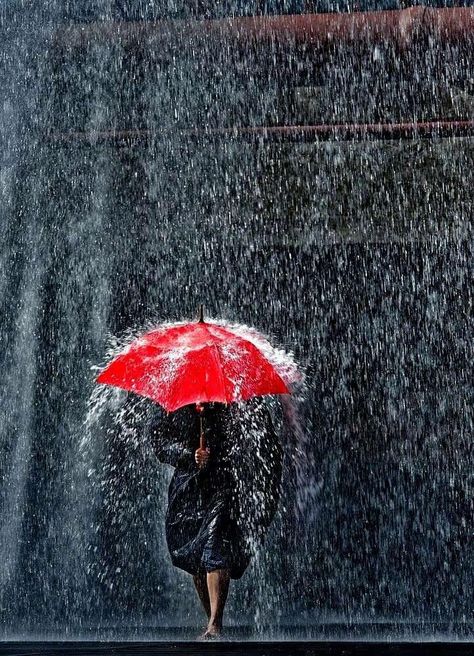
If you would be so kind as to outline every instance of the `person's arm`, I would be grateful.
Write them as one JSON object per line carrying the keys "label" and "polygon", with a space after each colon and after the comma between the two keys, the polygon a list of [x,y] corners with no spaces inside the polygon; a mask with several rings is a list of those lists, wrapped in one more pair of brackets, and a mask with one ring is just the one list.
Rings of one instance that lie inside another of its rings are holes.
{"label": "person's arm", "polygon": [[154,417],[148,427],[148,433],[154,453],[158,460],[163,463],[168,464],[176,468],[192,468],[195,466],[194,457],[194,450],[186,446],[184,442],[176,437],[174,428],[176,428],[174,419],[167,415],[160,417]]}
{"label": "person's arm", "polygon": [[191,468],[195,464],[194,459],[194,451],[183,444],[179,442],[166,442],[162,439],[157,439],[154,444],[154,451],[156,456],[160,462],[172,465],[173,467],[180,468]]}

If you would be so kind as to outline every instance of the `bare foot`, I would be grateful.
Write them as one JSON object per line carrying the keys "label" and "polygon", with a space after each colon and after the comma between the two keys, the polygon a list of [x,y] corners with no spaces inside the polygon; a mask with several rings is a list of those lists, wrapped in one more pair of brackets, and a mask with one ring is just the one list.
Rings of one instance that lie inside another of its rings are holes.
{"label": "bare foot", "polygon": [[212,624],[207,626],[206,630],[198,637],[198,640],[211,640],[216,639],[220,637],[222,633],[222,627],[218,625]]}

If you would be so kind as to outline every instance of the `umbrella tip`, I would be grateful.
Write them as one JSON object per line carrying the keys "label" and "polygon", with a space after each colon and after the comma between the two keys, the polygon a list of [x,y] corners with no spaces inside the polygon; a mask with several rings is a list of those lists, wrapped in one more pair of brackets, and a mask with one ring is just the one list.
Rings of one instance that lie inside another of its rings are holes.
{"label": "umbrella tip", "polygon": [[204,305],[202,304],[200,304],[199,309],[199,322],[202,323],[204,322]]}

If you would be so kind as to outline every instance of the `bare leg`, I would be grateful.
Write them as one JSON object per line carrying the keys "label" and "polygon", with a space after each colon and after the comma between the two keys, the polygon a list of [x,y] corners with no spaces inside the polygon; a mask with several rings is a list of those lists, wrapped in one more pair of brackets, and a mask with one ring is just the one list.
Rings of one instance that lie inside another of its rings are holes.
{"label": "bare leg", "polygon": [[204,571],[200,572],[193,576],[194,583],[199,597],[209,622],[211,615],[211,608],[206,576],[208,574]]}
{"label": "bare leg", "polygon": [[222,626],[223,613],[228,593],[230,578],[230,574],[229,569],[219,569],[207,573],[207,585],[209,593],[211,613],[206,631],[203,635],[204,638],[210,638],[217,635],[221,632]]}

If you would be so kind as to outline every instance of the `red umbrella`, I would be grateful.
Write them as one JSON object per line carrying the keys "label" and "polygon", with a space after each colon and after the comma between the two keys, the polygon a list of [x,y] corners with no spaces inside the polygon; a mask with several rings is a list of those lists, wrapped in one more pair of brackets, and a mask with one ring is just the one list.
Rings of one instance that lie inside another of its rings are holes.
{"label": "red umbrella", "polygon": [[156,401],[169,412],[191,403],[216,402],[229,403],[269,394],[290,394],[287,385],[276,369],[255,344],[228,328],[212,322],[203,321],[202,307],[199,321],[190,323],[159,327],[146,333],[131,343],[124,352],[115,357],[97,377],[97,382],[104,383],[128,390]]}

